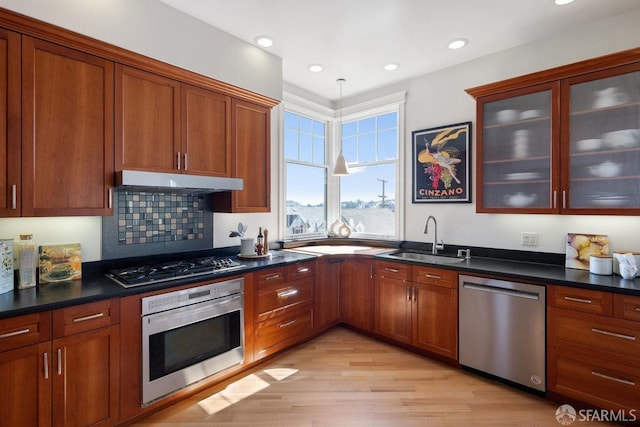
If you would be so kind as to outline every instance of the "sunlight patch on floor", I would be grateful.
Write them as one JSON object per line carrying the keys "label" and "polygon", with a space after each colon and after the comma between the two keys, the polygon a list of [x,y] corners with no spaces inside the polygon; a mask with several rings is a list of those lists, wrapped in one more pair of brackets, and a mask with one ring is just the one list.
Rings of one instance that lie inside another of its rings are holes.
{"label": "sunlight patch on floor", "polygon": [[[223,410],[240,401],[265,389],[270,386],[269,382],[262,379],[255,374],[251,374],[236,381],[228,386],[223,390],[198,402],[198,404],[208,415],[212,415]],[[289,368],[273,368],[262,371],[276,381],[280,381],[297,373],[300,370]]]}
{"label": "sunlight patch on floor", "polygon": [[207,414],[212,415],[258,392],[267,388],[270,384],[254,374],[251,374],[231,384],[223,390],[198,402],[198,404]]}
{"label": "sunlight patch on floor", "polygon": [[265,369],[263,372],[275,379],[276,381],[280,381],[291,376],[295,374],[299,371],[298,369],[288,368],[273,368],[271,369]]}

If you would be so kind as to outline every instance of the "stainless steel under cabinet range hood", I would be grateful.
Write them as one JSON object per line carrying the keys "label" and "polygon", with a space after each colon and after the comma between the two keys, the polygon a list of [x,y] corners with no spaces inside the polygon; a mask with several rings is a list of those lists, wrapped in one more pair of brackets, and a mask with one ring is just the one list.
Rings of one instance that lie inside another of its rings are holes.
{"label": "stainless steel under cabinet range hood", "polygon": [[179,192],[202,193],[209,193],[233,190],[243,190],[243,180],[238,178],[229,178],[167,173],[124,170],[116,173],[116,186],[135,191]]}

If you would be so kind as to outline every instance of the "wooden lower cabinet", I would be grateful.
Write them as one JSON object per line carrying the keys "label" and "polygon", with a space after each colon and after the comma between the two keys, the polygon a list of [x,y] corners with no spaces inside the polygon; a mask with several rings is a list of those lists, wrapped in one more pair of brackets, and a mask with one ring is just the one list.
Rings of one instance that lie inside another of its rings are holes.
{"label": "wooden lower cabinet", "polygon": [[310,337],[313,332],[314,325],[313,320],[314,291],[316,274],[316,267],[315,260],[271,269],[266,269],[256,273],[255,312],[254,316],[256,320],[254,346],[254,358],[257,360],[277,352]]}
{"label": "wooden lower cabinet", "polygon": [[[114,426],[119,422],[120,369],[119,301],[115,299],[31,315],[27,315],[0,321],[0,386],[8,392],[0,408],[0,420],[10,420],[12,426]],[[35,342],[29,345],[23,345],[29,341]],[[78,316],[77,313],[92,313]]]}
{"label": "wooden lower cabinet", "polygon": [[608,292],[550,286],[547,314],[548,390],[554,394],[606,409],[621,410],[637,410],[640,399],[640,322],[636,321],[636,309],[640,312],[640,298],[626,295],[614,295]]}
{"label": "wooden lower cabinet", "polygon": [[341,276],[340,297],[341,316],[344,323],[366,331],[373,331],[373,295],[374,291],[373,270],[373,265],[374,261],[371,259],[351,259],[342,266]]}
{"label": "wooden lower cabinet", "polygon": [[427,350],[453,360],[457,360],[457,342],[458,306],[457,273],[453,271],[443,270],[426,267],[405,265],[379,261],[376,266],[375,332],[397,341]]}
{"label": "wooden lower cabinet", "polygon": [[315,289],[314,308],[314,326],[317,333],[328,329],[340,323],[341,319],[340,312],[340,281],[342,266],[345,262],[345,258],[325,258],[317,260],[317,272]]}

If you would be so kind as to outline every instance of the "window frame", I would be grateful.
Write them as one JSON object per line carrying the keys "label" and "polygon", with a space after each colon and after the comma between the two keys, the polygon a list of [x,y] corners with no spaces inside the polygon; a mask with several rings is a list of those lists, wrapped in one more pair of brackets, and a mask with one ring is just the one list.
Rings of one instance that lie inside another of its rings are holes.
{"label": "window frame", "polygon": [[[335,102],[336,108],[329,108],[312,101],[284,91],[282,103],[280,105],[280,153],[280,207],[281,213],[278,218],[280,233],[284,241],[311,240],[328,237],[319,233],[307,234],[302,237],[294,237],[285,234],[286,230],[286,166],[287,162],[284,157],[284,115],[285,111],[305,116],[316,121],[322,121],[326,122],[325,137],[325,165],[327,169],[326,196],[326,214],[327,230],[332,223],[341,216],[340,177],[331,174],[340,150],[341,133],[340,110]],[[398,115],[397,122],[398,142],[396,162],[396,183],[395,212],[396,220],[394,236],[384,236],[376,234],[352,232],[351,237],[356,238],[378,240],[403,240],[406,184],[404,179],[406,143],[405,126],[405,112],[406,92],[402,91],[356,104],[342,107],[342,123],[395,111]],[[384,161],[370,164],[388,163]]]}

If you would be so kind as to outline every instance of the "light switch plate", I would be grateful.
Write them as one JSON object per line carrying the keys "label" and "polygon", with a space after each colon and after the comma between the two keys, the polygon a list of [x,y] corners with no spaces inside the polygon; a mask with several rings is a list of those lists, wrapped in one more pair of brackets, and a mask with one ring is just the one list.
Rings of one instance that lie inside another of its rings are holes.
{"label": "light switch plate", "polygon": [[538,233],[532,232],[522,232],[521,235],[521,244],[524,246],[537,246],[538,244]]}

